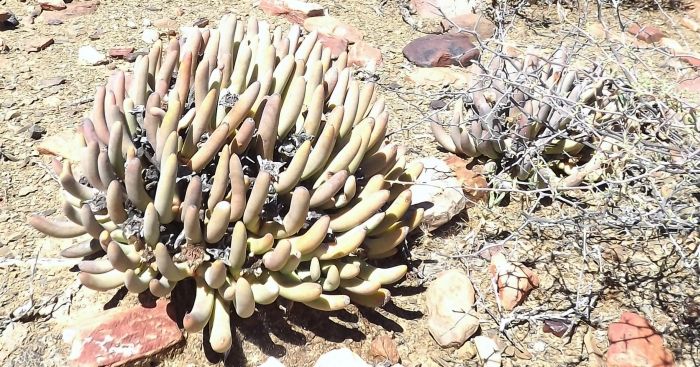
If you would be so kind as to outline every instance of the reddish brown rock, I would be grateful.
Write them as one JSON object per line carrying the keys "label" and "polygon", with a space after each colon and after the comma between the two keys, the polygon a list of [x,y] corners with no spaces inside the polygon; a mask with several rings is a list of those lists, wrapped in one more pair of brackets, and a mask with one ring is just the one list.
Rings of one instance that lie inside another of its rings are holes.
{"label": "reddish brown rock", "polygon": [[353,26],[347,24],[332,16],[319,16],[317,17],[311,17],[304,20],[303,27],[309,32],[315,31],[326,36],[344,39],[349,43],[354,43],[363,40],[363,33]]}
{"label": "reddish brown rock", "polygon": [[332,37],[321,34],[319,34],[319,42],[325,47],[331,49],[331,57],[334,59],[338,58],[339,55],[348,50],[348,41],[345,39],[337,37]]}
{"label": "reddish brown rock", "polygon": [[400,356],[398,352],[396,342],[387,334],[382,334],[373,340],[370,345],[369,355],[372,361],[378,363],[387,362],[392,365],[398,364],[400,360]]}
{"label": "reddish brown rock", "polygon": [[494,282],[497,286],[499,300],[501,305],[506,311],[510,311],[523,302],[530,292],[539,286],[539,278],[528,268],[523,265],[517,265],[508,261],[502,253],[497,253],[492,256],[489,271]]}
{"label": "reddish brown rock", "polygon": [[42,10],[54,11],[66,9],[68,7],[67,6],[63,0],[43,0],[38,2]]}
{"label": "reddish brown rock", "polygon": [[419,17],[428,18],[442,18],[445,16],[449,18],[475,12],[478,2],[467,0],[411,0],[411,6],[415,11]]}
{"label": "reddish brown rock", "polygon": [[700,58],[693,56],[680,56],[679,59],[693,68],[696,69],[700,68]]}
{"label": "reddish brown rock", "polygon": [[495,33],[496,27],[494,23],[489,20],[484,16],[480,14],[464,14],[454,17],[448,19],[450,20],[443,20],[442,23],[444,29],[452,32],[460,32],[468,36],[473,40],[479,39],[483,41],[492,37]]}
{"label": "reddish brown rock", "polygon": [[94,1],[73,1],[67,4],[65,10],[42,13],[41,17],[44,22],[59,20],[63,21],[74,18],[94,13],[100,3],[100,2],[96,0]]}
{"label": "reddish brown rock", "polygon": [[460,34],[442,34],[440,35],[428,35],[414,40],[407,45],[403,50],[404,56],[410,61],[418,66],[424,67],[443,66],[448,66],[452,65],[465,67],[471,65],[471,61],[479,56],[480,52],[467,36]]}
{"label": "reddish brown rock", "polygon": [[679,82],[679,87],[684,90],[691,92],[700,94],[700,77],[696,77],[698,78],[686,79],[685,79]]}
{"label": "reddish brown rock", "polygon": [[641,26],[635,22],[627,28],[627,32],[632,35],[636,38],[644,42],[649,43],[653,43],[658,42],[664,37],[664,33],[658,28],[654,26],[649,25]]}
{"label": "reddish brown rock", "polygon": [[359,41],[352,45],[349,50],[348,57],[348,65],[354,66],[372,71],[376,71],[377,68],[383,65],[383,60],[381,51],[377,48],[364,41]]}
{"label": "reddish brown rock", "polygon": [[134,47],[114,47],[109,50],[108,53],[110,57],[120,59],[124,59],[126,56],[134,51]]}
{"label": "reddish brown rock", "polygon": [[45,49],[54,43],[54,39],[50,37],[34,37],[36,38],[31,38],[25,42],[25,50],[28,52],[37,52],[41,51]]}
{"label": "reddish brown rock", "polygon": [[13,13],[8,10],[4,9],[0,9],[0,23],[4,22],[8,20],[12,17],[13,17]]}
{"label": "reddish brown rock", "polygon": [[475,169],[467,169],[467,160],[461,158],[453,154],[449,154],[445,161],[445,162],[453,171],[456,177],[462,184],[462,188],[470,203],[475,203],[479,201],[485,201],[489,195],[486,191],[476,190],[488,187],[488,183],[485,177]]}
{"label": "reddish brown rock", "polygon": [[325,15],[325,10],[322,5],[296,0],[262,0],[259,5],[261,9],[265,14],[275,16],[281,16],[293,23],[303,24],[306,19],[310,17],[321,16]]}
{"label": "reddish brown rock", "polygon": [[645,318],[635,313],[630,312],[626,312],[621,315],[620,321],[610,324],[608,331],[608,338],[610,345],[606,357],[607,367],[671,367],[675,364],[673,355],[665,348],[663,340],[661,336],[649,323]]}
{"label": "reddish brown rock", "polygon": [[168,302],[164,300],[158,300],[155,306],[150,308],[141,306],[97,316],[86,325],[82,325],[73,338],[70,359],[75,366],[112,366],[128,364],[148,357],[164,351],[181,341],[183,336],[177,324],[168,314]]}

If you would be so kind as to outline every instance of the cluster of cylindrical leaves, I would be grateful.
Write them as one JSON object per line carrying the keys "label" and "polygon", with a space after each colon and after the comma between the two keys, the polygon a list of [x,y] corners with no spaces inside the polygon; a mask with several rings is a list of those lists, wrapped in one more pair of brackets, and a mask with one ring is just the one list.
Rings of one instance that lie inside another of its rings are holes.
{"label": "cluster of cylindrical leaves", "polygon": [[[574,155],[581,151],[587,138],[576,140],[558,136],[560,132],[566,130],[573,118],[594,115],[601,106],[602,100],[605,79],[601,77],[602,68],[597,68],[591,72],[585,72],[569,67],[566,52],[560,48],[548,60],[528,53],[523,59],[497,55],[492,60],[481,81],[472,86],[467,94],[470,98],[465,105],[464,100],[456,100],[451,119],[444,123],[431,121],[431,129],[438,143],[448,151],[470,157],[485,156],[494,160],[501,160],[506,150],[531,148],[533,140],[547,139],[542,153],[549,154],[565,154]],[[523,167],[524,171],[529,172],[532,167]]]}
{"label": "cluster of cylindrical leaves", "polygon": [[83,179],[77,179],[69,162],[54,165],[62,188],[63,212],[69,221],[57,221],[34,215],[28,220],[37,229],[51,236],[69,238],[87,233],[95,239],[63,250],[64,257],[83,257],[105,251],[106,257],[81,261],[79,279],[89,289],[108,290],[123,286],[134,293],[148,290],[157,297],[166,297],[180,280],[194,276],[197,286],[195,304],[182,323],[192,333],[209,326],[213,350],[223,352],[231,346],[230,312],[250,318],[257,304],[269,304],[281,297],[321,310],[339,310],[351,302],[372,308],[384,305],[391,295],[383,286],[399,281],[407,271],[405,264],[385,269],[370,265],[367,260],[386,258],[396,254],[409,232],[420,226],[424,210],[412,207],[410,187],[424,167],[419,163],[408,163],[402,148],[386,140],[388,113],[373,84],[352,80],[345,52],[334,62],[328,49],[323,48],[315,32],[303,36],[297,25],[285,32],[253,19],[243,21],[227,14],[215,30],[188,29],[180,40],[173,40],[165,47],[157,41],[149,55],[137,59],[133,73],[116,72],[96,94],[92,114],[78,127],[86,146],[80,164]]}

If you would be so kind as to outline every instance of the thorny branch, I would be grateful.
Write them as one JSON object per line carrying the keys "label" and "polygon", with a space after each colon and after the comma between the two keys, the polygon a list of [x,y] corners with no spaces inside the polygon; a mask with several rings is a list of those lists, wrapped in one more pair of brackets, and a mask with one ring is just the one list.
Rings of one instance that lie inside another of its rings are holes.
{"label": "thorny branch", "polygon": [[[470,69],[475,81],[468,89],[421,95],[426,99],[448,101],[442,110],[424,112],[422,119],[400,130],[411,130],[418,126],[428,126],[431,121],[449,122],[452,108],[463,100],[470,104],[473,94],[496,82],[506,86],[497,102],[521,109],[515,102],[514,91],[530,91],[539,101],[548,101],[556,112],[572,119],[565,129],[551,129],[523,146],[509,145],[496,170],[488,176],[488,187],[468,189],[489,192],[490,200],[482,208],[497,231],[473,231],[466,237],[480,245],[475,251],[441,254],[464,262],[481,256],[490,249],[501,248],[514,253],[526,242],[530,248],[551,239],[559,244],[550,256],[578,256],[577,277],[569,308],[517,308],[509,315],[486,309],[502,333],[511,341],[510,329],[517,324],[559,320],[568,325],[568,336],[580,322],[594,325],[600,321],[591,315],[606,284],[619,282],[626,291],[657,276],[653,272],[674,276],[678,272],[688,273],[694,287],[700,274],[700,172],[700,121],[692,104],[676,95],[677,79],[687,78],[688,68],[677,65],[679,52],[658,44],[635,46],[624,28],[635,21],[619,10],[623,2],[581,2],[573,12],[557,3],[560,29],[550,34],[552,49],[568,50],[572,67],[605,70],[605,84],[613,90],[611,107],[589,106],[592,115],[606,115],[604,120],[591,119],[576,113],[575,105],[550,90],[532,82],[536,76],[513,81],[489,70],[489,62],[495,58],[512,64],[517,59],[505,37],[525,10],[525,2],[493,1],[485,12],[498,27],[493,40],[482,40],[471,30],[459,29],[475,37],[481,56]],[[618,248],[646,259],[631,261],[626,265],[634,269],[641,264],[653,264],[654,268],[631,274],[617,274],[609,254]],[[564,154],[554,157],[543,152],[554,139],[570,139],[584,144],[583,157]],[[537,177],[547,172],[545,181],[512,177],[511,170],[530,163]],[[600,160],[588,171],[563,172],[553,161],[572,162],[579,168],[596,158]],[[504,218],[500,206],[507,198],[522,205],[520,216]],[[508,129],[489,131],[494,140],[522,138],[512,126]],[[668,77],[657,72],[659,63],[665,67],[672,65],[681,77],[669,82]],[[600,23],[606,35],[603,43],[599,34],[590,34],[586,24]],[[679,299],[668,294],[665,307],[681,313]],[[395,92],[409,103],[419,91]],[[694,335],[690,348],[700,348],[700,336]],[[473,159],[472,165],[486,164],[487,158]],[[611,145],[611,149],[599,150],[603,141]],[[688,325],[678,324],[677,331],[682,334]],[[652,2],[670,20],[658,1]],[[597,8],[597,12],[584,11],[592,5]],[[590,269],[597,269],[592,279]]]}

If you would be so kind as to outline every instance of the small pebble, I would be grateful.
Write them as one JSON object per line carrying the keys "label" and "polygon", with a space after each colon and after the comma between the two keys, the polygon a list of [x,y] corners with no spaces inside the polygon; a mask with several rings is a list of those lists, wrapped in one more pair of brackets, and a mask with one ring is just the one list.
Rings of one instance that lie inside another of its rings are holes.
{"label": "small pebble", "polygon": [[[37,191],[37,188],[33,186],[24,186],[18,190],[18,196],[23,197],[29,195],[29,194]],[[11,238],[10,241],[12,241]]]}
{"label": "small pebble", "polygon": [[209,23],[209,20],[205,18],[198,18],[193,24],[193,26],[197,27],[202,28],[206,27]]}
{"label": "small pebble", "polygon": [[434,110],[439,110],[445,107],[446,106],[446,102],[440,99],[436,100],[434,100],[430,102],[430,108]]}
{"label": "small pebble", "polygon": [[28,132],[31,139],[37,140],[41,138],[46,132],[46,129],[36,124],[34,124],[29,127]]}
{"label": "small pebble", "polygon": [[10,121],[20,116],[20,112],[16,110],[9,110],[11,111],[7,111],[4,117],[5,122],[6,121]]}
{"label": "small pebble", "polygon": [[148,28],[143,30],[142,39],[145,43],[150,44],[152,44],[156,42],[159,38],[160,36],[159,32],[155,29],[151,28]]}

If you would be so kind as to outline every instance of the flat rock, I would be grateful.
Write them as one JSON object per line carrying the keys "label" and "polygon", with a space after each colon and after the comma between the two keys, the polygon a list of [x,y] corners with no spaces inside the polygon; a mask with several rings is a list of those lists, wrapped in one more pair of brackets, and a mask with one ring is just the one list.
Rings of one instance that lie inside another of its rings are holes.
{"label": "flat rock", "polygon": [[62,102],[62,101],[58,96],[54,95],[53,95],[43,99],[43,103],[48,107],[52,108],[56,108],[60,106]]}
{"label": "flat rock", "polygon": [[467,199],[463,193],[462,186],[445,162],[435,157],[428,157],[420,160],[424,166],[424,170],[410,189],[412,192],[412,205],[416,206],[425,207],[424,217],[422,227],[428,231],[432,231],[446,223],[453,217],[461,212],[466,207]]}
{"label": "flat rock", "polygon": [[480,54],[479,50],[466,35],[450,33],[452,34],[430,35],[424,36],[414,40],[404,47],[403,52],[404,56],[410,61],[416,65],[422,67],[448,66],[452,65],[465,67],[471,65],[471,60],[477,58]]}
{"label": "flat rock", "polygon": [[465,88],[471,85],[474,81],[471,73],[462,68],[442,67],[438,67],[424,68],[420,67],[418,68],[414,68],[407,73],[405,80],[419,86],[437,87],[450,86],[456,88]]}
{"label": "flat rock", "polygon": [[654,26],[650,25],[641,25],[634,23],[627,27],[627,32],[632,35],[639,40],[648,43],[655,43],[660,41],[664,36],[664,32],[658,28]]}
{"label": "flat rock", "polygon": [[296,0],[261,0],[259,7],[265,14],[275,16],[281,16],[293,23],[302,24],[308,17],[323,16],[327,12],[325,8],[319,4]]}
{"label": "flat rock", "polygon": [[103,53],[91,46],[83,46],[79,48],[78,57],[79,64],[93,66],[104,64],[108,62],[107,56]]}
{"label": "flat rock", "polygon": [[113,58],[120,59],[124,59],[128,55],[134,51],[134,47],[113,47],[108,51],[108,55]]}
{"label": "flat rock", "polygon": [[53,77],[51,78],[43,79],[38,83],[37,88],[38,89],[43,89],[47,88],[64,84],[66,81],[66,79],[62,77]]}
{"label": "flat rock", "polygon": [[31,38],[25,42],[25,50],[30,53],[33,52],[38,52],[43,50],[47,48],[54,43],[54,39],[50,37],[35,37]]}
{"label": "flat rock", "polygon": [[341,348],[322,354],[313,366],[315,367],[371,367],[362,358],[347,348]]}
{"label": "flat rock", "polygon": [[486,336],[481,335],[474,337],[474,341],[476,348],[477,353],[482,363],[481,366],[486,367],[497,367],[501,366],[501,352],[499,351],[497,343],[492,339]]}
{"label": "flat rock", "polygon": [[[160,18],[162,19],[157,19],[152,22],[152,25],[158,29],[162,31],[178,30],[179,26],[178,22],[169,18]],[[151,25],[149,24],[147,25],[143,25],[147,27]]]}
{"label": "flat rock", "polygon": [[474,309],[475,297],[475,292],[470,279],[464,271],[457,269],[442,271],[428,287],[425,293],[428,319],[428,326],[430,333],[441,347],[459,347],[479,329],[479,320]]}
{"label": "flat rock", "polygon": [[57,156],[65,158],[74,162],[79,162],[82,154],[82,148],[78,142],[75,133],[71,131],[65,131],[58,134],[47,137],[35,148],[40,154]]}
{"label": "flat rock", "polygon": [[348,50],[348,41],[342,38],[323,35],[324,34],[319,34],[319,39],[318,37],[319,42],[323,45],[323,47],[327,48],[331,50],[331,58],[336,59],[344,52]]}
{"label": "flat rock", "polygon": [[74,18],[94,13],[100,3],[99,1],[73,1],[66,4],[66,8],[62,10],[42,13],[41,18],[44,22],[49,22],[53,20],[59,20],[63,21]]}
{"label": "flat rock", "polygon": [[348,65],[357,67],[371,71],[375,71],[383,65],[383,59],[381,51],[377,48],[364,41],[359,41],[350,46],[348,56]]}
{"label": "flat rock", "polygon": [[467,168],[468,161],[453,154],[449,154],[445,160],[447,164],[454,172],[457,178],[462,184],[463,190],[470,203],[475,203],[479,201],[486,201],[488,194],[486,191],[474,190],[488,187],[488,183],[481,170],[476,168],[472,169]]}
{"label": "flat rock", "polygon": [[444,29],[453,32],[461,32],[474,41],[478,38],[482,41],[489,39],[495,34],[496,28],[495,24],[481,14],[463,14],[458,16],[452,17],[447,20],[442,20],[442,25]]}
{"label": "flat rock", "polygon": [[700,59],[699,57],[687,55],[688,56],[680,56],[679,59],[686,64],[697,70],[700,66]]}
{"label": "flat rock", "polygon": [[151,308],[140,306],[97,315],[90,320],[82,324],[76,329],[70,329],[64,332],[64,339],[71,339],[71,353],[69,358],[74,366],[114,365],[121,365],[135,362],[164,351],[181,341],[184,337],[177,324],[168,314],[168,301],[158,300],[155,306]]}
{"label": "flat rock", "polygon": [[67,7],[66,3],[62,0],[40,0],[39,4],[42,10],[44,10],[53,11],[66,9]]}
{"label": "flat rock", "polygon": [[448,18],[476,12],[479,1],[473,0],[411,0],[410,5],[419,17],[428,18],[442,18],[445,16]]}
{"label": "flat rock", "polygon": [[607,367],[669,367],[674,366],[674,358],[670,351],[664,346],[664,342],[662,337],[649,323],[644,317],[632,312],[626,312],[621,315],[620,321],[610,324],[608,331],[608,338],[610,345],[606,355]]}
{"label": "flat rock", "polygon": [[303,28],[309,32],[316,31],[320,34],[333,37],[344,39],[349,43],[354,43],[363,40],[363,33],[353,26],[345,23],[338,19],[332,16],[319,16],[317,17],[310,17],[303,21]]}
{"label": "flat rock", "polygon": [[383,363],[388,363],[395,366],[401,359],[395,342],[389,334],[381,334],[373,340],[370,345],[369,356],[372,361],[376,364]]}

